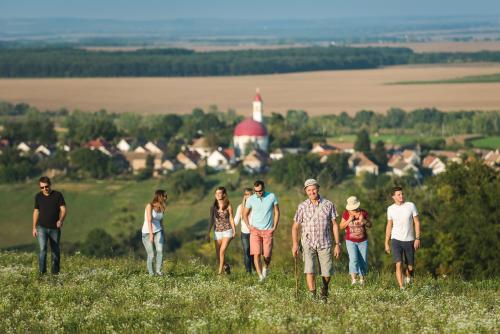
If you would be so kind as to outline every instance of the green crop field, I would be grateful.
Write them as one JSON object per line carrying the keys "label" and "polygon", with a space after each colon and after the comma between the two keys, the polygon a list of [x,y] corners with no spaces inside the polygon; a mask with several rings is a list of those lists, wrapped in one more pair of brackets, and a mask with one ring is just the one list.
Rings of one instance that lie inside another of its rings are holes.
{"label": "green crop field", "polygon": [[474,140],[470,143],[475,147],[486,149],[499,149],[500,147],[500,136],[490,136],[492,137],[487,137],[475,140]]}
{"label": "green crop field", "polygon": [[431,84],[459,84],[482,83],[496,83],[500,82],[500,73],[495,73],[497,74],[482,75],[466,76],[457,78],[442,80],[432,80],[410,81],[404,81],[389,83],[389,85],[417,85],[424,84],[422,85]]}
{"label": "green crop field", "polygon": [[287,266],[274,266],[268,279],[258,284],[256,277],[246,275],[237,268],[230,276],[216,276],[213,266],[207,266],[196,260],[178,262],[168,261],[164,277],[149,277],[144,270],[144,262],[128,258],[97,260],[78,255],[63,257],[61,275],[37,277],[36,270],[36,254],[0,252],[0,332],[7,333],[228,333],[498,333],[500,329],[499,302],[499,280],[465,281],[451,277],[435,279],[428,276],[417,276],[414,285],[404,290],[397,289],[392,274],[371,273],[365,286],[351,286],[347,274],[336,273],[330,287],[330,297],[326,303],[309,297],[305,291],[303,277],[300,277],[298,295],[294,277],[293,262],[290,258]]}
{"label": "green crop field", "polygon": [[[386,144],[393,145],[406,145],[418,142],[428,141],[441,138],[439,137],[434,137],[414,135],[407,134],[403,135],[380,134],[378,135],[372,135],[370,139],[371,139],[372,144],[380,140]],[[329,142],[339,142],[354,143],[356,140],[356,135],[340,135],[342,136],[332,137],[328,138]]]}

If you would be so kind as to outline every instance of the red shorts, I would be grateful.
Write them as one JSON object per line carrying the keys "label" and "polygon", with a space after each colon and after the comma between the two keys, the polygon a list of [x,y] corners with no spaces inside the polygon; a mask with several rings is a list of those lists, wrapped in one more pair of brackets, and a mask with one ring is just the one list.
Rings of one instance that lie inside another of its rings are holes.
{"label": "red shorts", "polygon": [[250,232],[250,255],[262,255],[267,258],[271,257],[273,241],[273,230],[260,230],[252,228]]}

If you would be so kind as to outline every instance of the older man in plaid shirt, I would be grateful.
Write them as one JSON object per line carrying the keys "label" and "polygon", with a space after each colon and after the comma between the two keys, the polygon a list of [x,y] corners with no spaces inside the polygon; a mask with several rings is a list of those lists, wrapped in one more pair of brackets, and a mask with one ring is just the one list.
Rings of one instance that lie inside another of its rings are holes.
{"label": "older man in plaid shirt", "polygon": [[303,247],[304,269],[306,276],[307,286],[310,293],[314,296],[316,295],[316,289],[314,276],[316,272],[316,257],[318,260],[321,272],[323,286],[321,290],[321,298],[326,299],[328,295],[328,288],[331,277],[333,273],[332,243],[332,230],[335,241],[333,252],[334,256],[338,259],[340,255],[339,234],[338,224],[336,223],[337,211],[335,205],[330,201],[324,198],[319,195],[319,185],[317,181],[313,179],[305,180],[304,189],[309,198],[300,204],[294,217],[294,223],[292,229],[292,255],[297,258],[299,249],[298,238],[299,230],[301,230],[301,242]]}

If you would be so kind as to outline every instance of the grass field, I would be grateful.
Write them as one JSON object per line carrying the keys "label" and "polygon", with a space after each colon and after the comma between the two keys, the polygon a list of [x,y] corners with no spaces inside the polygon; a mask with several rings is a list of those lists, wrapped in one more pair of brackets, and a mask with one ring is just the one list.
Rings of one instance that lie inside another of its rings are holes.
{"label": "grass field", "polygon": [[[381,134],[379,135],[374,135],[370,138],[372,143],[373,144],[380,140],[384,142],[387,145],[405,145],[413,143],[417,141],[425,141],[439,138],[437,137],[431,137],[427,136],[423,137],[418,135],[397,135]],[[329,142],[338,142],[355,143],[357,135],[342,135],[340,136],[327,138]]]}
{"label": "grass field", "polygon": [[[114,236],[125,236],[142,228],[145,204],[151,200],[154,189],[165,188],[169,196],[165,225],[167,232],[184,229],[197,224],[204,230],[210,207],[213,202],[213,190],[217,185],[236,184],[237,174],[220,173],[209,177],[208,182],[214,186],[204,194],[190,193],[186,195],[175,194],[171,189],[168,178],[141,182],[131,181],[112,181],[54,182],[54,189],[62,191],[65,197],[68,209],[68,214],[63,231],[62,242],[72,242],[83,241],[91,229],[102,228]],[[35,182],[29,183],[0,185],[0,201],[2,205],[2,214],[0,218],[0,249],[24,245],[37,245],[31,234],[33,202],[34,195],[39,190]],[[305,196],[300,189],[289,189],[266,180],[267,188],[278,196],[282,214],[283,234],[279,234],[285,243],[288,239],[291,221],[298,204]],[[347,181],[334,189],[322,189],[322,193],[341,206],[349,195],[351,181]],[[229,191],[230,200],[235,209],[241,201],[241,190]],[[250,187],[254,180],[249,178],[241,180],[239,188]]]}
{"label": "grass field", "polygon": [[500,136],[491,136],[493,137],[488,137],[472,141],[472,145],[475,147],[486,149],[499,149],[500,147]]}
{"label": "grass field", "polygon": [[482,83],[496,83],[500,82],[500,73],[494,73],[496,74],[485,75],[469,76],[451,79],[444,80],[422,81],[405,81],[393,83],[396,85],[414,85],[437,84],[459,84]]}
{"label": "grass field", "polygon": [[5,333],[200,333],[425,333],[496,333],[500,330],[499,301],[499,279],[466,282],[459,279],[447,278],[433,279],[427,276],[417,276],[413,286],[402,291],[396,288],[392,275],[371,273],[367,285],[351,287],[347,273],[336,273],[330,288],[330,297],[326,303],[309,298],[305,291],[303,277],[299,283],[300,290],[297,296],[291,258],[287,266],[274,266],[268,279],[262,283],[257,283],[256,277],[243,274],[238,267],[230,276],[217,277],[212,266],[206,266],[195,260],[184,262],[167,262],[165,277],[150,277],[145,274],[144,262],[126,258],[103,260],[94,260],[79,255],[63,258],[61,275],[37,278],[35,254],[0,252],[0,332]]}
{"label": "grass field", "polygon": [[492,75],[500,72],[500,64],[455,64],[450,65],[414,66],[400,66],[369,70],[355,70],[230,77],[160,78],[125,78],[37,79],[0,79],[0,100],[16,103],[25,102],[41,109],[58,109],[62,107],[91,111],[96,111],[103,108],[113,112],[166,113],[190,113],[194,107],[207,108],[211,105],[217,105],[222,111],[232,107],[240,114],[249,116],[256,86],[261,89],[265,113],[277,112],[284,113],[290,109],[302,109],[313,115],[338,113],[345,111],[351,114],[363,109],[384,112],[393,106],[409,110],[426,107],[434,107],[444,110],[498,110],[500,103],[500,83],[427,85],[416,87],[412,85],[386,85],[391,82],[448,80],[459,77]]}

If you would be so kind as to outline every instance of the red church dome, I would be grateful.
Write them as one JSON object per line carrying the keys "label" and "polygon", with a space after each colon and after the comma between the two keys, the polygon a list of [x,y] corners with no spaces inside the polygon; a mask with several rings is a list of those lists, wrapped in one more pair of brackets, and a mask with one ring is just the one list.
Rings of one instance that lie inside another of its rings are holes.
{"label": "red church dome", "polygon": [[267,136],[267,130],[265,126],[263,124],[252,119],[246,119],[237,125],[234,131],[234,135],[237,136],[247,136],[262,137]]}

